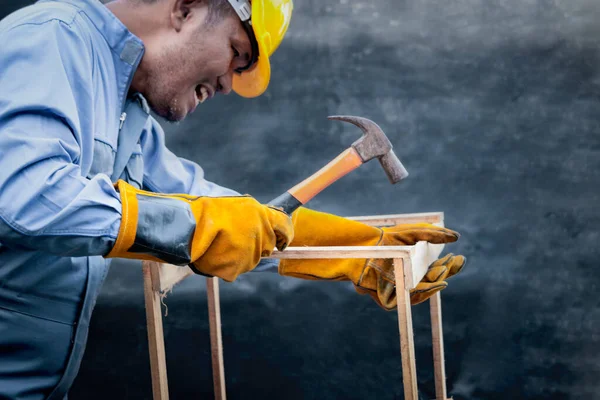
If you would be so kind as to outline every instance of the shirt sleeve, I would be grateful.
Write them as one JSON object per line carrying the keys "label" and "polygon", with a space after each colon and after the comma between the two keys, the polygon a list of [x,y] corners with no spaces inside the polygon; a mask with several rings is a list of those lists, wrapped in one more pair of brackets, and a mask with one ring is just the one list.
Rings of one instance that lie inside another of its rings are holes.
{"label": "shirt sleeve", "polygon": [[145,130],[141,138],[142,152],[144,159],[144,187],[151,191],[159,193],[184,193],[199,196],[221,197],[226,196],[237,196],[241,194],[233,190],[204,179],[204,170],[196,163],[177,156],[166,147],[164,130],[154,118],[150,117]]}
{"label": "shirt sleeve", "polygon": [[106,255],[112,247],[118,233],[121,217],[121,204],[118,194],[107,176],[99,175],[90,180],[82,176],[81,161],[88,155],[82,154],[82,143],[92,140],[91,133],[81,131],[93,116],[92,64],[88,44],[74,28],[58,19],[39,24],[22,24],[0,34],[2,49],[0,53],[0,242],[3,246],[43,251],[62,256]]}

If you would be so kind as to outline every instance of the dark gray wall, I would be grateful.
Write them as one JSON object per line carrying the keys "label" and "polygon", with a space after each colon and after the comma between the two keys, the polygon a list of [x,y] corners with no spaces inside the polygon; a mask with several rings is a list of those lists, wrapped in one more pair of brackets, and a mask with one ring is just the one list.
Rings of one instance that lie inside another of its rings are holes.
{"label": "dark gray wall", "polygon": [[[445,211],[447,225],[463,233],[461,240],[446,249],[470,258],[466,270],[452,280],[443,294],[448,387],[454,399],[592,399],[600,389],[598,355],[600,349],[598,288],[600,169],[600,3],[593,0],[455,0],[297,1],[289,35],[273,58],[273,82],[266,96],[248,101],[232,95],[211,100],[181,125],[165,125],[171,150],[204,166],[208,178],[267,202],[329,161],[359,136],[356,129],[325,119],[329,114],[355,114],[371,118],[384,128],[411,175],[405,182],[391,187],[376,162],[369,164],[329,188],[311,203],[312,208],[344,215]],[[229,399],[402,399],[402,388],[396,313],[382,311],[346,284],[300,281],[267,274],[249,274],[221,287],[225,365]],[[70,398],[151,398],[151,392],[140,267],[136,262],[114,264],[96,308],[85,358]],[[164,319],[171,398],[211,397],[212,387],[204,278],[194,276],[167,296],[168,316]],[[420,388],[424,399],[434,398],[427,304],[413,307]],[[0,2],[0,16],[28,2]]]}

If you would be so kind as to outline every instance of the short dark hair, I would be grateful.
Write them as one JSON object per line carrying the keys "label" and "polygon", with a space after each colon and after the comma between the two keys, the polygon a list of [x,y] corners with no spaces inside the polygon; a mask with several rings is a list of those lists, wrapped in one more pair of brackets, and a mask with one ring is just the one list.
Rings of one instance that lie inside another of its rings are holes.
{"label": "short dark hair", "polygon": [[210,25],[220,21],[226,17],[235,14],[235,10],[228,0],[207,0],[209,9],[208,14],[206,21],[207,24]]}
{"label": "short dark hair", "polygon": [[[205,0],[207,3],[209,8],[207,17],[206,22],[209,26],[221,20],[225,17],[231,15],[235,13],[235,11],[231,5],[228,0]],[[163,0],[132,0],[141,3],[148,4],[152,4]],[[103,0],[104,3],[108,0]]]}

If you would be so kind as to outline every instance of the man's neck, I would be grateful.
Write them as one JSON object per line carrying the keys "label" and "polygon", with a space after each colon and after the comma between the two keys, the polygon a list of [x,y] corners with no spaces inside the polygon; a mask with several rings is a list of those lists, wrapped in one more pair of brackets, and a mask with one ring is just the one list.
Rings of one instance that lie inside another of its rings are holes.
{"label": "man's neck", "polygon": [[[163,8],[168,6],[168,1],[159,1],[149,4],[141,2],[135,2],[131,0],[115,0],[104,5],[124,24],[128,30],[142,41],[146,47],[158,36],[165,23],[161,16],[168,15]],[[129,90],[129,94],[140,91],[145,85],[146,75],[142,62],[135,72]]]}
{"label": "man's neck", "polygon": [[165,24],[164,18],[161,16],[167,15],[162,8],[168,7],[168,1],[159,1],[149,4],[141,2],[135,2],[131,0],[115,0],[104,5],[127,27],[128,30],[143,41],[150,39],[158,34]]}

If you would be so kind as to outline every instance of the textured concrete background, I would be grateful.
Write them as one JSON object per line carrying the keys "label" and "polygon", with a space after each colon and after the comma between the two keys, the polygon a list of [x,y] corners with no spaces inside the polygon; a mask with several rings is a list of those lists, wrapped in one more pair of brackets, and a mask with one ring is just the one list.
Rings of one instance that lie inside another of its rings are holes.
{"label": "textured concrete background", "polygon": [[[232,95],[213,99],[182,124],[166,125],[168,146],[178,154],[202,164],[209,179],[267,201],[318,169],[359,136],[357,129],[325,119],[330,114],[357,114],[376,120],[387,133],[412,176],[397,186],[389,185],[379,166],[372,162],[329,188],[311,203],[312,208],[344,215],[445,211],[447,225],[463,233],[460,241],[446,250],[467,255],[470,264],[443,293],[448,387],[455,399],[593,399],[598,395],[599,384],[600,318],[598,261],[600,178],[600,3],[594,0],[373,0],[297,0],[289,34],[273,59],[273,82],[266,96],[250,101]],[[222,284],[223,335],[229,399],[402,399],[402,386],[396,313],[386,313],[344,283],[306,282],[262,273],[243,276],[233,284]],[[116,398],[147,399],[151,394],[140,267],[136,262],[115,262],[95,310],[86,356],[70,399]],[[168,316],[164,319],[171,398],[178,399],[213,395],[204,278],[194,276],[167,296]],[[413,307],[420,390],[424,399],[434,398],[427,304]],[[0,17],[29,2],[0,0]]]}

